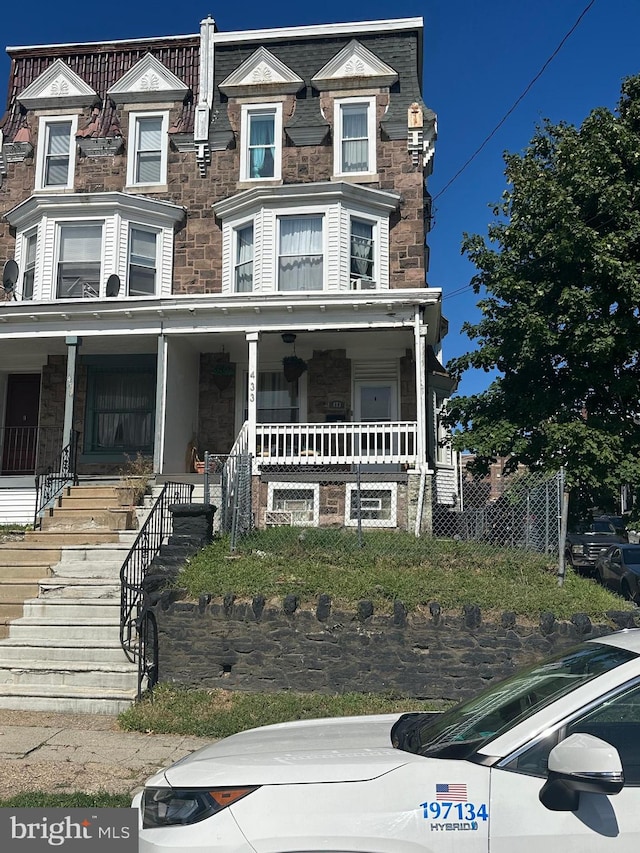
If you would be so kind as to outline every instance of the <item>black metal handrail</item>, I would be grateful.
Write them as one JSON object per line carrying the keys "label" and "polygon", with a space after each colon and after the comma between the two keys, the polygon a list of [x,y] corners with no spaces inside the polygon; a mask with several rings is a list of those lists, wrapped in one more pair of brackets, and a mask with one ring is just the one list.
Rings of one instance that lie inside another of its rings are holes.
{"label": "black metal handrail", "polygon": [[45,471],[37,473],[35,479],[36,497],[34,519],[34,529],[42,528],[42,517],[46,508],[51,504],[67,485],[78,485],[77,466],[78,432],[73,430],[70,437],[70,443],[63,448],[57,460],[50,464]]}
{"label": "black metal handrail", "polygon": [[144,580],[153,560],[172,531],[172,518],[169,507],[174,504],[190,502],[194,487],[192,483],[166,483],[141,529],[120,571],[121,589],[120,642],[129,661],[138,663],[138,698],[140,698],[145,678],[148,690],[157,682],[158,670],[158,645],[155,618],[149,606],[148,595],[144,588]]}

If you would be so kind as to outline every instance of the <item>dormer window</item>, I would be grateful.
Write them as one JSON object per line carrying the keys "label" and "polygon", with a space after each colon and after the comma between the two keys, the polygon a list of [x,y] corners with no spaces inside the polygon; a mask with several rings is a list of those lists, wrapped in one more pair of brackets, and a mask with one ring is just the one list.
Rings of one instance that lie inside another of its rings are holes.
{"label": "dormer window", "polygon": [[36,174],[36,189],[56,190],[73,188],[75,164],[74,150],[77,127],[77,116],[62,116],[55,119],[48,117],[41,117],[39,127],[37,169]]}
{"label": "dormer window", "polygon": [[24,253],[25,261],[22,285],[22,300],[33,300],[36,262],[37,242],[38,236],[36,230],[26,236]]}
{"label": "dormer window", "polygon": [[130,117],[128,175],[127,180],[128,186],[166,185],[168,113],[132,113]]}
{"label": "dormer window", "polygon": [[375,129],[375,98],[340,100],[335,101],[335,129],[334,171],[339,175],[353,175],[372,174],[376,172]]}
{"label": "dormer window", "polygon": [[246,105],[242,106],[242,125],[241,180],[281,179],[282,117],[282,104],[255,106]]}

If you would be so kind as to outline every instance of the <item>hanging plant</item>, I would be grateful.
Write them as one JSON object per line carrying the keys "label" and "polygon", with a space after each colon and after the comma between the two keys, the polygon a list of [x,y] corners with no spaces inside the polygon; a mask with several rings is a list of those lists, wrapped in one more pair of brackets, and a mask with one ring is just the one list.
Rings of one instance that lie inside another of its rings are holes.
{"label": "hanging plant", "polygon": [[213,381],[218,390],[222,391],[228,388],[233,382],[235,375],[235,364],[224,361],[219,361],[214,363],[211,369]]}
{"label": "hanging plant", "polygon": [[288,382],[292,382],[298,379],[307,369],[307,363],[301,358],[295,355],[292,355],[283,357],[283,369],[285,378]]}

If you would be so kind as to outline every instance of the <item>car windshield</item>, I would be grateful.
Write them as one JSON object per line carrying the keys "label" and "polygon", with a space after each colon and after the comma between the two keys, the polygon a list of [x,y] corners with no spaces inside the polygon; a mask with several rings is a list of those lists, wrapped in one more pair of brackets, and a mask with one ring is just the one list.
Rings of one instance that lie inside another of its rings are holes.
{"label": "car windshield", "polygon": [[607,520],[594,520],[590,526],[592,532],[611,534],[615,534],[615,527]]}
{"label": "car windshield", "polygon": [[465,759],[493,739],[547,705],[599,675],[636,657],[634,653],[612,646],[588,643],[556,658],[534,666],[490,688],[478,697],[437,716],[415,715],[398,720],[391,732],[392,741],[397,748],[429,757]]}

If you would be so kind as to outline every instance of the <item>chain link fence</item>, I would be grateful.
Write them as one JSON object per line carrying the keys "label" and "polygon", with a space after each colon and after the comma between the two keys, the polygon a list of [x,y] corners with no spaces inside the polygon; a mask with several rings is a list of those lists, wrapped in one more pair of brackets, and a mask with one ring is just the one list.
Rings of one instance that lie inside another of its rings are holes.
{"label": "chain link fence", "polygon": [[517,472],[511,475],[492,477],[480,480],[468,478],[462,479],[461,510],[435,504],[433,516],[433,534],[438,537],[459,539],[550,554],[559,554],[560,530],[564,483],[562,471],[549,475],[524,472]]}
{"label": "chain link fence", "polygon": [[558,555],[563,484],[561,473],[549,476],[519,472],[513,475],[481,480],[462,478],[460,507],[440,505],[435,500],[436,490],[430,477],[410,472],[372,470],[367,466],[261,466],[259,475],[254,472],[251,457],[245,454],[226,456],[205,454],[204,471],[205,501],[218,507],[215,524],[216,532],[228,536],[230,551],[234,552],[249,534],[267,533],[272,547],[281,535],[283,543],[290,540],[293,527],[304,537],[309,529],[330,529],[342,531],[345,540],[364,548],[375,537],[377,551],[386,548],[395,555],[405,547],[413,553],[420,543],[435,538],[474,542],[492,547],[506,547]]}

